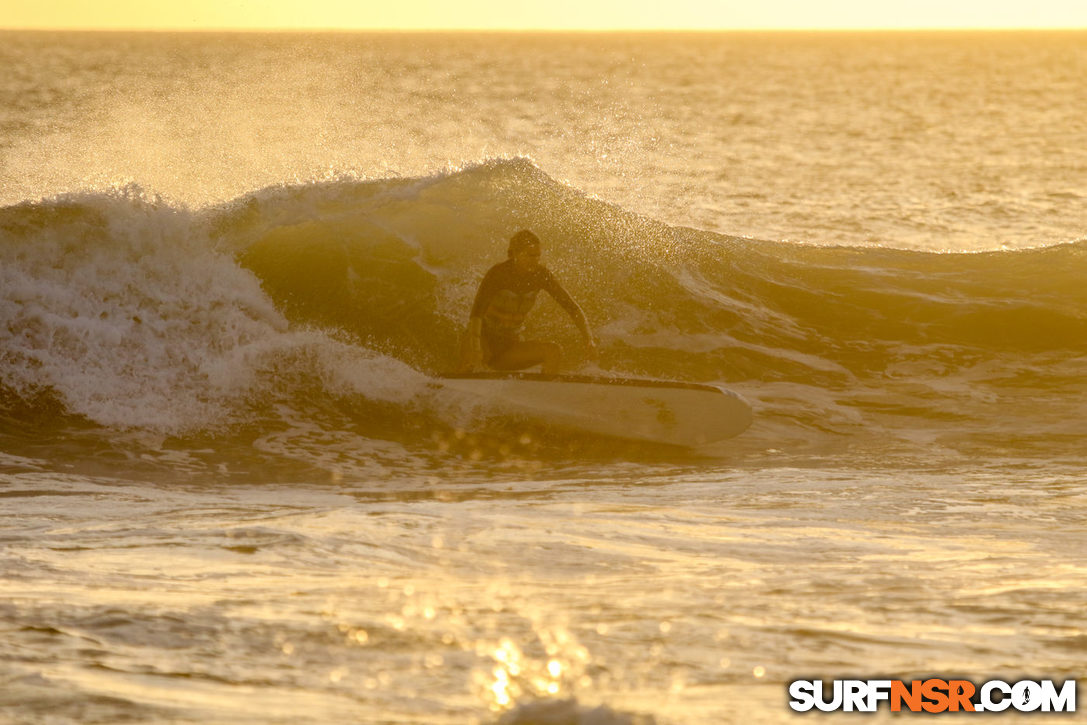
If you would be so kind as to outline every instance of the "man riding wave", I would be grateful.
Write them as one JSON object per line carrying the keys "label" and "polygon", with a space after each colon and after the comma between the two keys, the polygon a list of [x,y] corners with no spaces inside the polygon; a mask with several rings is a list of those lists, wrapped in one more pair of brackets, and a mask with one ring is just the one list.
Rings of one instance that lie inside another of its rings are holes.
{"label": "man riding wave", "polygon": [[466,371],[477,370],[484,365],[495,370],[511,371],[541,365],[544,374],[557,374],[562,361],[563,352],[560,346],[551,342],[520,340],[520,331],[526,316],[533,306],[539,291],[544,289],[569,314],[584,336],[590,358],[596,356],[596,345],[583,311],[547,268],[540,264],[541,242],[533,232],[523,229],[511,237],[508,249],[508,259],[492,267],[485,275],[479,286],[471,312],[461,354],[461,368]]}

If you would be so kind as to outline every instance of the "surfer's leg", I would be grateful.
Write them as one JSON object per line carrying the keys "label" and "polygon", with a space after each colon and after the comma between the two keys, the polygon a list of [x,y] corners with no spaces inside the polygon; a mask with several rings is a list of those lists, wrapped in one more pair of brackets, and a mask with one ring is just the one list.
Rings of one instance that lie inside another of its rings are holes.
{"label": "surfer's leg", "polygon": [[489,366],[497,370],[520,370],[537,365],[542,365],[542,373],[547,374],[556,374],[559,370],[562,359],[562,350],[560,346],[554,343],[531,341],[519,341],[512,344],[489,361]]}

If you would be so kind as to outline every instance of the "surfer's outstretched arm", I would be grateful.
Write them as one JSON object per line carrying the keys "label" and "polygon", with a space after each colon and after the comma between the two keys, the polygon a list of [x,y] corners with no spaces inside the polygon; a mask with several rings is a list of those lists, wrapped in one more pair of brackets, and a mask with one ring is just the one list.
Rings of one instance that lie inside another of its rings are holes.
{"label": "surfer's outstretched arm", "polygon": [[597,353],[596,343],[583,310],[553,275],[549,275],[549,283],[546,289],[552,297],[567,313],[578,327],[584,337],[588,350],[590,358],[595,358]]}

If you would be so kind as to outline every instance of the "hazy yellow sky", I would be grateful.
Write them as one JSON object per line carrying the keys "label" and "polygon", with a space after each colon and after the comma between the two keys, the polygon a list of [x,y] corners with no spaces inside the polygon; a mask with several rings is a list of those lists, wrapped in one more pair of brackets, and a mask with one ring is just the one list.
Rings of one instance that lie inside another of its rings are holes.
{"label": "hazy yellow sky", "polygon": [[1087,28],[1087,0],[795,0],[459,0],[176,0],[169,2],[155,0],[0,0],[0,28],[232,29],[236,28],[423,29],[658,29],[989,28]]}

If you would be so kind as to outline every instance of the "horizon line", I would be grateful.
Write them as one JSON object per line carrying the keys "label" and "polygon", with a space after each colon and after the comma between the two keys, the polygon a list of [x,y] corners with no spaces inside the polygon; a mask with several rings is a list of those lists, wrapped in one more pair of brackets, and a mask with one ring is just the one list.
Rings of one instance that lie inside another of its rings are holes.
{"label": "horizon line", "polygon": [[304,26],[238,27],[124,27],[25,26],[21,27],[0,27],[0,32],[93,32],[206,33],[236,32],[241,33],[287,33],[296,32],[329,33],[534,33],[550,34],[565,33],[599,34],[636,33],[808,33],[877,32],[890,33],[933,32],[937,33],[960,32],[1087,32],[1087,25],[1081,26],[978,26],[856,27],[786,27],[656,28],[627,27],[611,28],[587,28],[471,27],[440,28],[420,27],[308,27]]}

